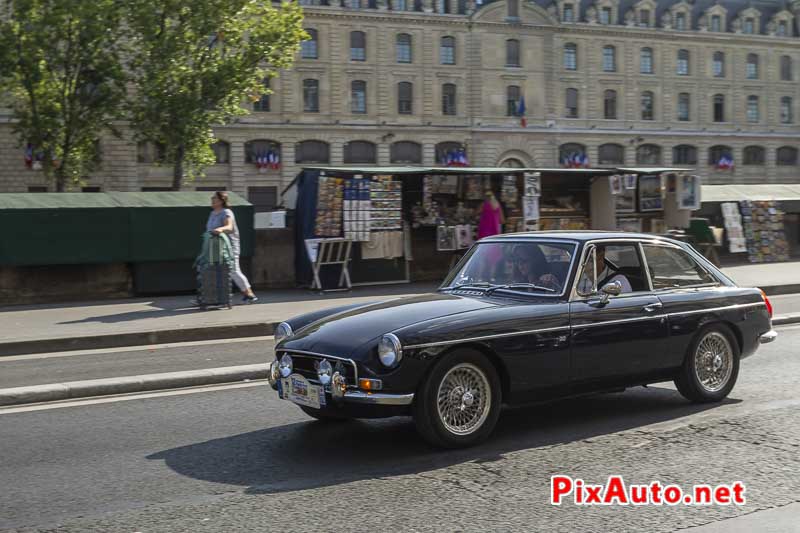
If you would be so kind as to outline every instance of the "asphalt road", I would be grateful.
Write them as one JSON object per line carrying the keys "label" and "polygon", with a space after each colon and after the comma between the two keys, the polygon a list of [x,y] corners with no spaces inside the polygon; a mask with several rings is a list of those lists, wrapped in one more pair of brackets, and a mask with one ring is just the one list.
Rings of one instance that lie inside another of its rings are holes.
{"label": "asphalt road", "polygon": [[[779,340],[743,362],[740,379],[729,400],[719,405],[692,406],[666,385],[504,412],[494,438],[480,447],[454,452],[441,452],[421,443],[409,419],[327,424],[311,421],[294,406],[279,400],[264,384],[246,384],[209,391],[156,394],[146,398],[117,398],[37,410],[0,410],[0,529],[55,531],[150,532],[357,530],[474,531],[496,530],[607,531],[668,531],[715,522],[775,507],[783,507],[782,518],[800,513],[796,501],[800,500],[800,359],[795,348],[800,342],[800,326],[781,327]],[[728,483],[739,479],[747,485],[746,506],[684,507],[580,507],[567,503],[557,508],[548,504],[549,478],[557,472],[601,483],[611,474],[622,474],[629,483]]]}

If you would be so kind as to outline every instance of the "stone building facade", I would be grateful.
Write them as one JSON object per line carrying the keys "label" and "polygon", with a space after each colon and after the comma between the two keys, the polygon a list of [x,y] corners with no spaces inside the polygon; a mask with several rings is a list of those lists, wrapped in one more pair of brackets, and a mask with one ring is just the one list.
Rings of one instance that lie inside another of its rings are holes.
{"label": "stone building facade", "polygon": [[[272,94],[252,103],[253,113],[217,130],[219,163],[188,188],[226,188],[249,196],[264,209],[280,202],[280,192],[304,165],[436,164],[447,154],[463,148],[472,166],[561,166],[565,157],[580,153],[591,166],[685,166],[695,168],[707,184],[800,182],[800,116],[800,36],[798,32],[800,1],[680,0],[501,0],[481,4],[471,0],[342,0],[301,0],[305,5],[305,26],[311,34],[293,68],[268,81]],[[158,159],[155,147],[137,146],[130,137],[102,140],[103,167],[86,185],[104,190],[153,190],[170,184],[170,168],[152,163]],[[40,190],[47,187],[38,172],[26,169],[8,124],[0,126],[0,191]],[[281,165],[257,165],[258,158],[279,155]],[[733,161],[733,169],[723,168],[726,157]]]}

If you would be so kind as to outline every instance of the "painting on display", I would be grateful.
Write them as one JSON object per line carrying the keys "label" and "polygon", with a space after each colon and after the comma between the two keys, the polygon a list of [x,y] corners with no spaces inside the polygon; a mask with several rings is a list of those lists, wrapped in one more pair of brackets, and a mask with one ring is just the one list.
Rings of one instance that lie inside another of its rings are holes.
{"label": "painting on display", "polygon": [[661,177],[657,175],[643,175],[639,177],[639,209],[641,212],[656,211],[663,211],[662,182]]}

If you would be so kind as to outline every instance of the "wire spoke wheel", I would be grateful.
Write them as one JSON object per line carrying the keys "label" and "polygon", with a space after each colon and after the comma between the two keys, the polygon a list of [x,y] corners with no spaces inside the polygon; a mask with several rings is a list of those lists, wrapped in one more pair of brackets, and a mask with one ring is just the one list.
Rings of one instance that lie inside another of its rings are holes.
{"label": "wire spoke wheel", "polygon": [[733,368],[733,350],[727,337],[718,331],[710,331],[700,341],[695,352],[695,374],[700,385],[706,392],[716,392],[724,388],[730,379]]}
{"label": "wire spoke wheel", "polygon": [[448,431],[457,435],[469,435],[481,428],[490,412],[492,401],[492,393],[488,378],[481,369],[470,363],[460,363],[451,368],[441,380],[437,394],[437,411],[441,422]]}

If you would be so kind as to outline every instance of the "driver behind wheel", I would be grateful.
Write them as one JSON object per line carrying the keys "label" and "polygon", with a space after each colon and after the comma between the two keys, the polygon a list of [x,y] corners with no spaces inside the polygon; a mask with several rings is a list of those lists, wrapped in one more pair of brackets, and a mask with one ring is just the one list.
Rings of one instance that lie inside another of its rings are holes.
{"label": "driver behind wheel", "polygon": [[530,283],[551,289],[557,292],[561,292],[562,286],[558,279],[550,270],[546,257],[539,247],[535,245],[520,245],[515,247],[512,252],[513,266],[513,282],[518,283]]}
{"label": "driver behind wheel", "polygon": [[[600,290],[606,285],[616,281],[620,283],[621,287],[621,293],[629,293],[634,291],[627,277],[623,274],[613,272],[610,268],[605,258],[606,252],[606,247],[602,245],[598,245],[595,249],[595,262],[597,273],[597,289]],[[593,270],[587,265],[580,279],[578,289],[580,293],[587,294],[591,292],[593,287]]]}

